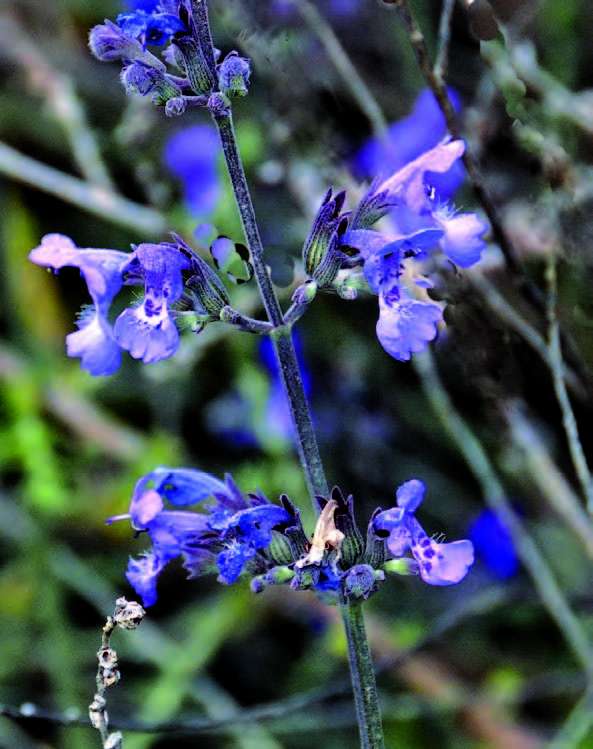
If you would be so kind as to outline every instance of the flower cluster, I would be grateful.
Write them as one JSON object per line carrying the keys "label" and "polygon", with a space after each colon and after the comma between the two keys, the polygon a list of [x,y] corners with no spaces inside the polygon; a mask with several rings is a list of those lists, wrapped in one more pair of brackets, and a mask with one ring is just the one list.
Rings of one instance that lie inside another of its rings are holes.
{"label": "flower cluster", "polygon": [[[92,29],[89,38],[89,45],[93,54],[102,61],[120,61],[122,65],[121,80],[127,92],[151,97],[153,103],[164,108],[168,116],[182,115],[189,106],[206,106],[210,95],[216,91],[229,96],[243,96],[247,93],[250,75],[250,62],[233,50],[220,63],[213,49],[209,35],[205,36],[206,20],[195,16],[207,12],[204,3],[194,3],[190,0],[147,0],[139,3],[130,3],[129,11],[119,15],[115,22],[108,20]],[[161,55],[157,57],[156,48],[164,48]],[[147,47],[153,47],[156,52],[151,52]]]}
{"label": "flower cluster", "polygon": [[[370,288],[379,298],[378,338],[385,350],[396,359],[408,360],[412,354],[421,351],[436,336],[442,312],[439,305],[418,298],[404,281],[407,260],[425,260],[435,250],[439,250],[456,265],[465,268],[477,263],[485,246],[483,238],[488,226],[474,213],[459,214],[449,205],[438,200],[430,182],[432,174],[446,174],[464,153],[463,141],[446,138],[436,146],[406,165],[384,181],[373,184],[352,214],[340,212],[344,199],[342,194],[334,198],[328,193],[318,214],[303,252],[305,265],[312,278],[321,288],[333,285],[341,269],[362,265],[365,278]],[[377,231],[373,225],[388,214],[390,221],[389,231]],[[419,290],[431,285],[427,278],[413,278],[414,284]]]}
{"label": "flower cluster", "polygon": [[[312,538],[305,534],[298,510],[285,494],[277,505],[260,493],[243,495],[229,475],[224,481],[198,470],[159,468],[143,477],[136,485],[128,514],[111,518],[108,522],[129,518],[135,531],[148,533],[152,546],[142,557],[129,559],[127,579],[148,607],[156,602],[156,579],[169,562],[180,556],[191,578],[217,571],[219,582],[232,585],[243,574],[249,575],[253,592],[260,592],[269,585],[288,584],[294,589],[313,590],[329,602],[367,598],[376,591],[386,572],[401,574],[419,574],[427,584],[442,586],[458,583],[464,578],[473,562],[473,546],[469,540],[444,543],[428,536],[414,515],[426,491],[420,480],[407,481],[396,493],[397,506],[386,511],[376,510],[370,521],[365,539],[359,529],[354,514],[353,497],[345,497],[336,487],[329,498],[317,497],[320,512]],[[199,512],[176,509],[198,504]]]}
{"label": "flower cluster", "polygon": [[[173,235],[174,242],[154,244],[144,243],[134,247],[131,253],[108,249],[80,248],[68,237],[56,233],[44,236],[41,244],[30,253],[30,261],[56,271],[68,266],[78,268],[86,282],[93,303],[82,311],[78,321],[79,330],[68,335],[66,339],[68,356],[81,358],[81,366],[93,375],[109,375],[117,371],[121,362],[121,350],[128,351],[132,357],[149,364],[168,358],[176,352],[179,344],[179,334],[176,323],[184,319],[196,328],[211,319],[217,319],[228,300],[226,290],[213,270],[191,250],[179,236]],[[144,297],[139,303],[124,309],[112,325],[109,319],[111,303],[124,285],[144,285]]]}
{"label": "flower cluster", "polygon": [[[344,212],[345,193],[334,196],[331,190],[326,194],[303,249],[305,269],[318,288],[335,288],[345,299],[354,297],[361,280],[355,269],[361,265],[368,288],[379,297],[378,338],[385,350],[397,360],[409,360],[412,354],[421,351],[436,337],[442,317],[442,307],[426,299],[426,289],[431,287],[431,281],[418,273],[420,263],[429,259],[438,251],[459,267],[466,268],[478,262],[485,247],[484,237],[488,225],[474,213],[458,213],[449,200],[460,183],[460,161],[465,149],[464,141],[446,136],[419,153],[434,137],[434,130],[429,136],[416,138],[414,144],[408,143],[411,159],[404,162],[374,141],[365,148],[359,163],[377,170],[379,155],[396,170],[385,179],[376,179],[353,212]],[[434,103],[422,94],[410,119],[395,124],[394,136],[404,135],[421,115],[434,114]],[[385,229],[377,230],[374,225],[385,217]]]}

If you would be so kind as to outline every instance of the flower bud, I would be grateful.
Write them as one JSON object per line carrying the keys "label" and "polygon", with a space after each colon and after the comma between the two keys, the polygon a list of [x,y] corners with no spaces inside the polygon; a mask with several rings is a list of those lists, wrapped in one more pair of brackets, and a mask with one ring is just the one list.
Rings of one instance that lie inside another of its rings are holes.
{"label": "flower bud", "polygon": [[315,218],[310,233],[305,242],[302,252],[306,272],[311,277],[323,288],[331,285],[339,270],[343,259],[342,254],[339,250],[339,239],[347,227],[347,218],[340,215],[345,199],[345,192],[338,193],[335,197],[332,197],[332,190],[330,187]]}
{"label": "flower bud", "polygon": [[308,280],[297,288],[292,295],[292,302],[299,305],[303,305],[311,303],[316,296],[318,287],[316,281],[312,280]]}
{"label": "flower bud", "polygon": [[347,597],[355,599],[368,599],[370,595],[377,590],[377,583],[382,581],[386,578],[384,572],[380,570],[374,570],[370,565],[364,564],[360,564],[352,567],[346,574],[344,581],[344,592]]}
{"label": "flower bud", "polygon": [[146,614],[144,608],[138,603],[134,601],[127,601],[125,597],[121,597],[116,600],[116,605],[113,618],[115,624],[122,629],[130,630],[135,629],[139,626]]}
{"label": "flower bud", "polygon": [[251,73],[251,69],[249,60],[240,56],[236,51],[231,51],[225,58],[218,68],[218,77],[220,90],[230,97],[245,96],[248,92],[248,87]]}
{"label": "flower bud", "polygon": [[106,699],[102,696],[98,694],[95,694],[92,702],[89,706],[89,717],[92,727],[99,730],[101,727],[108,719],[106,708]]}
{"label": "flower bud", "polygon": [[295,574],[293,570],[286,566],[279,566],[273,568],[268,572],[263,575],[258,576],[252,579],[250,586],[253,593],[258,594],[264,591],[266,587],[285,584],[293,579]]}
{"label": "flower bud", "polygon": [[170,98],[166,103],[165,108],[165,112],[166,116],[170,117],[174,117],[179,116],[184,114],[187,106],[185,98],[181,96]]}
{"label": "flower bud", "polygon": [[92,28],[89,34],[89,47],[93,55],[98,59],[102,61],[111,61],[124,59],[131,60],[142,56],[143,52],[141,44],[135,39],[125,34],[121,28],[116,24],[109,20],[105,20],[105,24],[100,24]]}
{"label": "flower bud", "polygon": [[122,69],[121,80],[127,93],[136,93],[144,96],[151,93],[153,103],[158,106],[165,106],[168,101],[181,96],[181,90],[161,71],[143,62],[136,61]]}
{"label": "flower bud", "polygon": [[123,738],[122,733],[118,731],[113,733],[108,736],[106,741],[104,745],[104,749],[122,749],[123,745]]}
{"label": "flower bud", "polygon": [[220,92],[215,92],[209,97],[208,104],[208,108],[215,119],[225,117],[229,115],[231,111],[230,101],[226,95]]}

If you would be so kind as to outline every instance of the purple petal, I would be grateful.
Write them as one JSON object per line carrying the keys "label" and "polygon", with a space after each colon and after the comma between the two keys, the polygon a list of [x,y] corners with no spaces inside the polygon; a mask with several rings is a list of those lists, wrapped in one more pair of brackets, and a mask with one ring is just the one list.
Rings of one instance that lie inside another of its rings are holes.
{"label": "purple petal", "polygon": [[115,322],[114,335],[117,342],[122,348],[128,351],[133,358],[140,359],[145,363],[154,363],[172,356],[177,350],[179,343],[179,334],[164,304],[159,315],[151,317],[147,316],[144,305],[124,310]]}
{"label": "purple petal", "polygon": [[464,213],[445,218],[436,214],[437,219],[443,227],[445,233],[441,241],[442,250],[455,264],[463,268],[470,267],[480,260],[482,251],[487,247],[482,237],[488,231],[488,224],[482,220],[475,213]]}
{"label": "purple petal", "polygon": [[145,492],[138,497],[134,496],[130,508],[130,516],[134,527],[138,530],[145,529],[150,522],[163,510],[163,501],[160,495],[154,490],[150,490]]}
{"label": "purple petal", "polygon": [[158,575],[160,574],[166,564],[156,554],[150,553],[138,558],[130,558],[126,574],[126,578],[134,589],[142,598],[144,607],[153,606],[157,599],[157,591],[156,587]]}
{"label": "purple petal", "polygon": [[414,513],[423,501],[426,490],[425,484],[421,480],[414,479],[407,481],[398,488],[396,493],[397,505],[409,513]]}
{"label": "purple petal", "polygon": [[401,197],[413,211],[420,212],[426,204],[427,198],[425,186],[425,177],[427,173],[444,173],[448,172],[465,151],[465,143],[461,140],[453,140],[447,138],[430,150],[415,159],[379,185],[376,189],[376,193],[386,192],[394,197]]}
{"label": "purple petal", "polygon": [[66,338],[67,356],[72,357],[81,357],[81,367],[94,376],[104,376],[111,375],[119,369],[121,362],[121,351],[114,339],[111,327],[105,318],[96,311],[92,318],[84,322],[79,330],[69,334]]}
{"label": "purple petal", "polygon": [[191,212],[197,214],[208,214],[214,209],[221,193],[221,182],[217,167],[218,154],[220,146],[218,136],[214,128],[209,125],[195,125],[176,132],[167,142],[164,153],[164,160],[167,167],[183,184],[185,202]]}
{"label": "purple petal", "polygon": [[132,258],[130,254],[114,250],[89,248],[85,249],[78,248],[70,238],[59,234],[50,234],[43,237],[40,246],[32,250],[28,258],[36,264],[58,270],[67,266],[78,267],[83,275],[87,284],[89,292],[98,308],[103,312],[122,286],[122,274],[124,266]]}
{"label": "purple petal", "polygon": [[429,342],[436,337],[438,330],[438,324],[442,318],[442,311],[438,305],[431,303],[409,300],[388,304],[381,295],[379,299],[380,309],[380,315],[376,329],[378,338],[385,351],[396,359],[402,361],[408,361],[413,353],[417,353],[423,350]]}
{"label": "purple petal", "polygon": [[202,471],[191,469],[175,469],[164,467],[160,467],[141,478],[137,483],[133,494],[140,496],[148,488],[152,488],[171,503],[176,506],[187,506],[201,502],[210,497],[219,495],[226,496],[231,493],[226,484],[210,474]]}
{"label": "purple petal", "polygon": [[427,551],[420,552],[414,545],[411,550],[419,564],[421,578],[428,584],[440,586],[445,586],[459,583],[467,574],[474,561],[474,551],[473,544],[468,540],[461,540],[450,543],[438,544],[432,541],[428,549],[435,553],[430,558],[426,558]]}
{"label": "purple petal", "polygon": [[[410,115],[389,126],[388,140],[372,138],[361,148],[355,158],[355,167],[361,178],[373,178],[379,175],[393,174],[404,167],[408,163],[433,148],[446,136],[447,130],[445,120],[440,108],[432,92],[426,88],[418,95]],[[464,180],[464,171],[461,164],[455,164],[448,172],[440,174],[430,173],[427,180],[435,187],[437,197],[441,200],[449,200]],[[456,92],[449,88],[448,92],[456,111],[460,111],[461,103]]]}
{"label": "purple petal", "polygon": [[219,554],[217,558],[217,563],[220,573],[219,580],[225,584],[233,584],[240,576],[246,563],[256,555],[256,550],[248,545],[236,543],[230,546]]}

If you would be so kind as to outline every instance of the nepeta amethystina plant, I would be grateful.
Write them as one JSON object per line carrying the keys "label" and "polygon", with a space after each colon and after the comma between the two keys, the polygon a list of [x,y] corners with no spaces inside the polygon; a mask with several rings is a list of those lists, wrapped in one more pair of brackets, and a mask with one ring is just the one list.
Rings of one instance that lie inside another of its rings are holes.
{"label": "nepeta amethystina plant", "polygon": [[[444,542],[429,537],[414,515],[424,496],[424,484],[415,479],[398,488],[396,507],[374,512],[364,535],[356,523],[352,498],[328,489],[291,330],[319,291],[334,291],[345,299],[355,299],[361,288],[378,295],[380,314],[376,332],[382,345],[395,359],[406,360],[435,338],[442,314],[441,307],[426,298],[427,279],[417,275],[422,262],[439,255],[465,268],[479,261],[486,226],[474,213],[458,214],[438,185],[451,177],[464,150],[464,142],[444,136],[388,175],[379,176],[349,210],[345,192],[327,192],[302,249],[307,281],[296,290],[290,310],[282,311],[265,264],[260,236],[234,132],[231,99],[246,95],[251,73],[249,61],[232,51],[223,57],[212,44],[206,0],[164,0],[131,4],[128,12],[91,30],[90,49],[101,60],[122,62],[121,80],[127,92],[149,98],[169,116],[181,116],[192,106],[208,109],[218,131],[249,251],[220,236],[210,248],[217,267],[226,268],[234,254],[256,279],[268,321],[253,320],[233,309],[225,287],[216,273],[176,233],[169,242],[138,244],[130,253],[99,249],[79,249],[69,237],[49,234],[31,254],[31,261],[58,270],[66,266],[78,267],[86,281],[93,304],[80,318],[78,331],[67,336],[68,355],[81,357],[83,367],[96,376],[111,374],[119,367],[121,349],[149,364],[172,356],[179,346],[179,326],[199,332],[206,323],[220,321],[242,330],[268,336],[277,362],[276,380],[287,397],[299,454],[318,516],[312,536],[303,530],[298,510],[285,495],[276,505],[259,492],[245,496],[228,476],[224,482],[206,473],[187,469],[156,469],[138,481],[127,516],[135,530],[148,533],[153,547],[145,555],[130,561],[126,577],[148,605],[156,601],[156,579],[170,561],[180,556],[191,577],[215,570],[222,583],[231,584],[248,573],[255,593],[270,585],[288,583],[294,589],[310,589],[340,606],[346,631],[362,746],[380,748],[383,742],[374,675],[360,607],[389,572],[418,574],[427,584],[440,586],[460,583],[474,560],[471,541]],[[144,286],[144,299],[123,311],[112,324],[109,318],[111,302],[125,284]],[[187,184],[194,175],[178,163],[177,171]],[[200,513],[178,509],[198,504]]]}

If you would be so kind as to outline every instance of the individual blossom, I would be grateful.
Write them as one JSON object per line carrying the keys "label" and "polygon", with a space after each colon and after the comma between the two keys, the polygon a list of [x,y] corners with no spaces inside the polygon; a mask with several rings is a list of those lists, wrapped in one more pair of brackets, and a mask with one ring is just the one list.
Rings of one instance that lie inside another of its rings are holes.
{"label": "individual blossom", "polygon": [[[470,540],[463,540],[446,543],[429,537],[414,515],[424,498],[425,485],[417,479],[412,479],[401,485],[396,492],[396,507],[377,513],[372,520],[372,529],[376,536],[383,539],[389,556],[394,560],[401,560],[410,551],[415,564],[410,568],[411,572],[416,568],[422,579],[430,585],[445,586],[459,583],[467,574],[474,561],[474,548]],[[391,569],[388,562],[385,569]],[[392,568],[397,569],[397,563]]]}
{"label": "individual blossom", "polygon": [[121,351],[115,339],[108,315],[111,303],[122,287],[124,270],[130,257],[127,253],[104,249],[79,249],[70,238],[59,234],[50,234],[43,237],[41,244],[30,253],[29,259],[36,264],[58,271],[67,266],[78,268],[85,281],[92,300],[92,307],[86,309],[79,319],[77,332],[71,333],[65,338],[68,356],[81,358],[81,366],[92,375],[110,375],[119,368],[121,361]]}
{"label": "individual blossom", "polygon": [[[66,341],[68,356],[81,358],[82,367],[95,376],[113,374],[121,365],[121,350],[128,351],[131,356],[148,364],[168,358],[176,352],[180,341],[176,321],[188,314],[205,322],[218,316],[228,300],[224,287],[214,272],[178,237],[171,243],[143,243],[134,247],[131,253],[102,249],[77,247],[69,237],[57,234],[44,236],[40,246],[31,251],[29,258],[32,262],[57,271],[67,266],[79,268],[85,280],[93,305],[85,309],[79,318],[78,331],[68,335]],[[144,296],[139,302],[123,310],[112,325],[108,317],[112,301],[124,284],[144,286]],[[175,308],[183,295],[185,303],[184,312]]]}
{"label": "individual blossom", "polygon": [[145,363],[153,363],[170,357],[176,352],[179,342],[179,333],[171,315],[171,305],[179,299],[183,292],[182,271],[189,268],[188,258],[180,252],[176,245],[162,244],[142,244],[137,247],[126,271],[143,279],[145,289],[144,298],[138,305],[125,309],[116,320],[114,327],[114,336],[119,345],[130,353],[133,358],[140,359]]}

